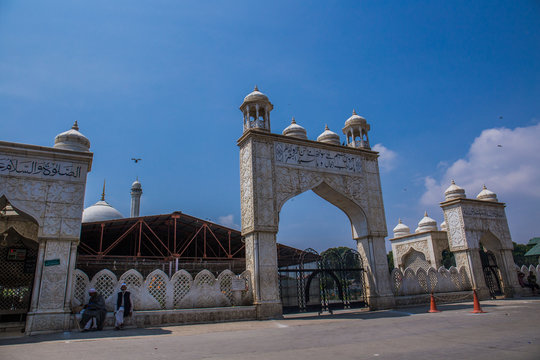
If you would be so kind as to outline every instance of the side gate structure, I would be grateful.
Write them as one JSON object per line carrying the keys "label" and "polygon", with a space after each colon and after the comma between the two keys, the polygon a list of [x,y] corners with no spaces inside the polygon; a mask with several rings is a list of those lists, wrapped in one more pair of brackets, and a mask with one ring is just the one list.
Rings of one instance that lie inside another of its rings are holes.
{"label": "side gate structure", "polygon": [[319,254],[314,249],[308,248],[299,254],[285,258],[281,258],[281,263],[278,270],[280,283],[280,294],[284,313],[303,312],[309,311],[328,312],[338,309],[367,307],[364,270],[361,257],[357,251],[350,249],[343,251],[336,249],[330,249]]}

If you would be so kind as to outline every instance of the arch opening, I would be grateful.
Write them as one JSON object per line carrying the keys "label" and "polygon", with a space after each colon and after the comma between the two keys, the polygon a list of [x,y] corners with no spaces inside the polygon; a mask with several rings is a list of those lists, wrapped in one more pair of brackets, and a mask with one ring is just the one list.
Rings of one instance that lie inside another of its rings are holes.
{"label": "arch opening", "polygon": [[0,323],[7,322],[18,322],[23,327],[26,315],[29,310],[38,251],[38,245],[37,238],[39,226],[35,219],[13,206],[5,196],[0,196]]}

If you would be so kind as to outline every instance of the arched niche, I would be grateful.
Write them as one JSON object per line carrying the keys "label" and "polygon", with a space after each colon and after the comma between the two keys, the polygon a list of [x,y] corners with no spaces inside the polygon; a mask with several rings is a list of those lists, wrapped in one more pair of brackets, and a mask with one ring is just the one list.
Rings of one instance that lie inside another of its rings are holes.
{"label": "arched niche", "polygon": [[4,234],[10,234],[14,236],[18,235],[22,238],[36,242],[38,241],[38,236],[39,224],[34,218],[18,208],[12,205],[12,204],[4,194],[0,198],[0,234],[3,238]]}

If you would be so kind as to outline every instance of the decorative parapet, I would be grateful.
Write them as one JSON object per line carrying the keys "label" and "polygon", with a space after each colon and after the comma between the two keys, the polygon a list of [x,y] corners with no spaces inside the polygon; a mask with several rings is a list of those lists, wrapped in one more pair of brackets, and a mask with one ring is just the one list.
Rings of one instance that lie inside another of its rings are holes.
{"label": "decorative parapet", "polygon": [[419,268],[417,269],[407,268],[403,273],[400,269],[396,268],[391,272],[392,288],[395,296],[406,296],[433,293],[455,292],[471,290],[471,283],[466,271],[465,267],[457,268],[452,266],[448,269],[441,267],[437,270],[431,266],[429,269]]}
{"label": "decorative parapet", "polygon": [[534,265],[528,265],[530,266],[522,265],[520,268],[517,264],[516,266],[516,270],[522,272],[524,275],[524,281],[526,285],[528,281],[527,278],[530,272],[532,272],[536,277],[536,281],[539,286],[540,286],[540,264],[535,267]]}
{"label": "decorative parapet", "polygon": [[76,269],[73,279],[72,307],[79,306],[88,302],[88,289],[93,288],[104,297],[108,311],[115,311],[116,294],[120,291],[121,284],[125,282],[132,295],[134,310],[163,310],[218,307],[224,307],[236,305],[249,305],[253,303],[249,271],[244,271],[241,275],[236,275],[229,270],[225,270],[216,277],[208,270],[201,271],[193,278],[186,270],[180,270],[169,278],[167,274],[160,270],[154,270],[145,278],[135,269],[128,270],[118,278],[111,270],[104,269],[95,274],[91,280],[83,271]]}

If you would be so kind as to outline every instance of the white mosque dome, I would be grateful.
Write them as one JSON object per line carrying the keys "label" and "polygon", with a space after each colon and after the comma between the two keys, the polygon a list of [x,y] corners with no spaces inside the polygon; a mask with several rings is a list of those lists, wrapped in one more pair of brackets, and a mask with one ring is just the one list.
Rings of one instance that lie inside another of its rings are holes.
{"label": "white mosque dome", "polygon": [[79,128],[76,120],[71,129],[65,132],[58,134],[55,138],[54,148],[71,150],[88,152],[90,147],[90,140],[77,130],[79,130]]}
{"label": "white mosque dome", "polygon": [[400,237],[402,237],[410,234],[410,228],[406,225],[402,223],[401,219],[399,219],[399,221],[395,228],[393,229],[394,235],[395,238]]}
{"label": "white mosque dome", "polygon": [[330,130],[329,129],[327,125],[325,125],[325,130],[317,139],[318,142],[329,143],[329,144],[340,145],[340,138],[338,134]]}
{"label": "white mosque dome", "polygon": [[105,201],[101,200],[96,203],[88,208],[84,209],[82,217],[82,223],[102,221],[112,220],[117,219],[123,218],[122,214]]}
{"label": "white mosque dome", "polygon": [[445,194],[445,201],[446,201],[459,198],[466,198],[465,191],[464,189],[455,184],[454,180],[452,180],[451,185],[446,189]]}
{"label": "white mosque dome", "polygon": [[426,211],[423,218],[421,220],[418,224],[418,228],[415,231],[416,233],[428,231],[437,231],[437,225],[436,221],[428,216],[427,211]]}
{"label": "white mosque dome", "polygon": [[365,126],[366,124],[366,119],[358,115],[357,114],[355,110],[353,108],[352,116],[348,119],[346,120],[345,124],[345,128],[351,126],[358,126],[356,125]]}
{"label": "white mosque dome", "polygon": [[82,223],[104,221],[124,218],[122,214],[108,203],[105,200],[105,182],[104,182],[102,195],[101,196],[101,200],[96,203],[88,208],[84,209],[82,217]]}
{"label": "white mosque dome", "polygon": [[307,139],[307,133],[305,129],[301,126],[297,124],[294,117],[293,116],[291,123],[288,127],[283,130],[283,135],[303,139]]}
{"label": "white mosque dome", "polygon": [[485,185],[483,185],[483,188],[481,192],[477,195],[477,199],[479,200],[496,202],[498,201],[497,196],[495,193],[487,189]]}

